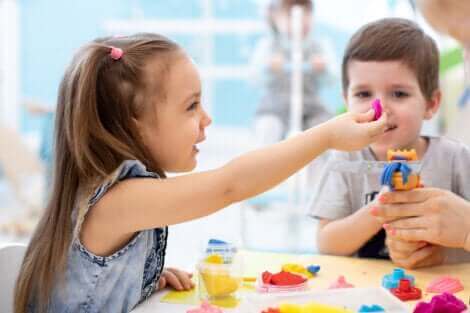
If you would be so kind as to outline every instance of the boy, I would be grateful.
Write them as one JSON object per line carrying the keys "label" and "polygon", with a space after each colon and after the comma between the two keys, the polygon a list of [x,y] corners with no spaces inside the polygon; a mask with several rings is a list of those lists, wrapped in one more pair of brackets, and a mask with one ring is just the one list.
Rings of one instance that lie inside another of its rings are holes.
{"label": "boy", "polygon": [[[366,25],[356,32],[351,39],[343,58],[342,73],[343,95],[350,111],[362,112],[368,110],[375,99],[380,99],[384,110],[388,115],[388,129],[380,139],[366,149],[352,153],[334,153],[328,162],[367,161],[386,161],[387,149],[415,149],[422,164],[421,178],[426,185],[452,191],[466,199],[470,199],[470,149],[460,143],[440,137],[428,137],[420,135],[423,120],[430,120],[439,108],[441,95],[439,89],[439,55],[435,42],[414,23],[408,20],[395,18],[387,18]],[[356,254],[360,257],[389,258],[388,251],[385,245],[385,233],[382,228],[383,222],[372,215],[375,199],[381,188],[379,175],[367,173],[348,173],[325,171],[311,204],[311,215],[320,221],[317,239],[320,252],[338,255],[351,255]],[[430,249],[431,253],[439,254],[435,263],[441,263],[446,259],[470,259],[470,254],[450,249]],[[411,243],[419,247],[425,247],[426,243]]]}

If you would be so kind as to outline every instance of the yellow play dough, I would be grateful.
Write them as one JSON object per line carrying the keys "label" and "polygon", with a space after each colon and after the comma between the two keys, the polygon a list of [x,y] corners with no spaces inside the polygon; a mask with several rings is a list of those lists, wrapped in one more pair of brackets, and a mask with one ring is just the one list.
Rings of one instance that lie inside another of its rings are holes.
{"label": "yellow play dough", "polygon": [[327,305],[315,303],[310,303],[302,305],[286,303],[280,305],[279,308],[281,313],[354,313],[353,311],[346,309]]}
{"label": "yellow play dough", "polygon": [[241,277],[233,277],[226,272],[205,270],[201,272],[201,276],[206,290],[209,295],[215,297],[228,296],[237,291],[240,285],[241,281]]}
{"label": "yellow play dough", "polygon": [[312,278],[313,278],[313,274],[308,271],[304,266],[297,264],[292,263],[288,263],[283,265],[282,268],[283,271],[292,273],[296,274],[300,274],[304,276],[309,279]]}

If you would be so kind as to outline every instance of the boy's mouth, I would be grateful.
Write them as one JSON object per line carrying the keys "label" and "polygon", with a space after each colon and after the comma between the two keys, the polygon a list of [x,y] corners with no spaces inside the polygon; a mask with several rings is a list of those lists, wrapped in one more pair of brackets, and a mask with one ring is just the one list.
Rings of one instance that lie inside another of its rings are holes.
{"label": "boy's mouth", "polygon": [[385,133],[395,130],[397,127],[396,125],[391,125],[387,126],[387,127],[385,131]]}

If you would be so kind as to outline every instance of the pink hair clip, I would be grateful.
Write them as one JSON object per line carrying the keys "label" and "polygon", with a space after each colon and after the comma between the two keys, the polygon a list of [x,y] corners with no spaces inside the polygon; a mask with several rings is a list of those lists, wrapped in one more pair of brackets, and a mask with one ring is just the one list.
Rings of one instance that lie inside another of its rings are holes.
{"label": "pink hair clip", "polygon": [[111,46],[111,48],[110,55],[113,60],[120,60],[123,55],[123,50],[120,48],[116,48],[118,47]]}

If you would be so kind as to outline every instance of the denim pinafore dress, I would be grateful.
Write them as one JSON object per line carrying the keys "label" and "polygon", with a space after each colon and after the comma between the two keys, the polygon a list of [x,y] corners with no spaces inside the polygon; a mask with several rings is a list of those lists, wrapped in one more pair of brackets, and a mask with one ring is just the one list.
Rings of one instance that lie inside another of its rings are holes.
{"label": "denim pinafore dress", "polygon": [[[127,160],[121,165],[110,178],[98,187],[81,209],[74,210],[75,231],[69,252],[65,274],[62,280],[56,284],[51,298],[50,307],[50,312],[82,312],[87,313],[110,312],[129,312],[138,304],[152,294],[163,270],[168,231],[167,227],[146,230],[138,232],[124,247],[109,256],[96,256],[80,243],[78,234],[88,211],[114,185],[128,178],[151,178],[160,179],[156,173],[147,171],[145,166],[141,162],[134,160]],[[34,312],[34,305],[30,306]]]}

